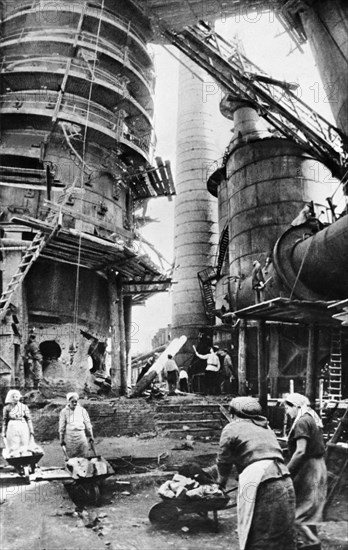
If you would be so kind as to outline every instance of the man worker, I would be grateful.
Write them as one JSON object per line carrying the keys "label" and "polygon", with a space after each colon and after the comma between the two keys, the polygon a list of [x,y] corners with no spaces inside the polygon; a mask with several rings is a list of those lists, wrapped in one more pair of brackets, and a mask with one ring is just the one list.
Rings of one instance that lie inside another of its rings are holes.
{"label": "man worker", "polygon": [[222,393],[227,394],[237,394],[236,387],[236,383],[237,381],[235,375],[233,366],[232,359],[228,352],[228,349],[224,349],[221,353],[222,359],[223,357],[222,368],[223,379],[221,385]]}
{"label": "man worker", "polygon": [[188,381],[188,374],[185,368],[184,367],[180,367],[179,380],[179,388],[181,392],[187,393],[189,392]]}
{"label": "man worker", "polygon": [[215,345],[210,348],[209,354],[199,354],[194,345],[193,347],[195,355],[201,359],[207,359],[207,365],[205,371],[205,376],[206,394],[218,395],[219,381],[220,361],[217,352],[220,347]]}
{"label": "man worker", "polygon": [[256,261],[253,262],[252,279],[252,287],[255,293],[255,303],[257,304],[263,301],[263,295],[262,290],[264,289],[265,283],[265,282],[260,262]]}
{"label": "man worker", "polygon": [[26,345],[25,346],[25,362],[29,376],[30,381],[32,381],[34,389],[37,389],[41,380],[43,376],[42,365],[43,357],[41,353],[39,345],[36,340],[36,334],[30,334]]}
{"label": "man worker", "polygon": [[177,386],[177,382],[179,377],[179,369],[172,355],[168,354],[168,358],[164,365],[163,369],[168,383],[168,395],[175,395],[175,391]]}

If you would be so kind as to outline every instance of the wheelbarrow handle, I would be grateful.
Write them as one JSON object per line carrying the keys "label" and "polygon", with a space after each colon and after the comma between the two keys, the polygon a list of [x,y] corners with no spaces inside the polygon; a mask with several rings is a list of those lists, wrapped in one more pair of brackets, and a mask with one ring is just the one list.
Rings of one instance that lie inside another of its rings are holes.
{"label": "wheelbarrow handle", "polygon": [[90,442],[89,440],[90,446],[93,452],[95,457],[97,457],[96,449],[95,448],[94,443],[91,439]]}
{"label": "wheelbarrow handle", "polygon": [[66,447],[67,446],[63,445],[61,447],[64,454],[65,459],[66,461],[70,459],[69,458],[67,452]]}
{"label": "wheelbarrow handle", "polygon": [[231,489],[227,491],[224,491],[225,496],[226,495],[235,491],[238,490],[238,486],[234,487]]}

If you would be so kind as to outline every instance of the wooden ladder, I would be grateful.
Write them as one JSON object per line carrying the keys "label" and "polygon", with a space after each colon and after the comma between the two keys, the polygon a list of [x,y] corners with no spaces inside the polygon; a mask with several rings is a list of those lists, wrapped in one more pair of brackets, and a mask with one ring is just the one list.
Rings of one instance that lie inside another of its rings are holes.
{"label": "wooden ladder", "polygon": [[6,314],[13,295],[19,286],[23,281],[26,275],[35,261],[36,261],[43,249],[59,230],[61,226],[61,214],[50,213],[46,221],[52,222],[52,221],[56,222],[50,233],[48,234],[41,232],[37,233],[27,249],[19,264],[15,273],[10,280],[6,288],[0,298],[0,322],[2,321]]}

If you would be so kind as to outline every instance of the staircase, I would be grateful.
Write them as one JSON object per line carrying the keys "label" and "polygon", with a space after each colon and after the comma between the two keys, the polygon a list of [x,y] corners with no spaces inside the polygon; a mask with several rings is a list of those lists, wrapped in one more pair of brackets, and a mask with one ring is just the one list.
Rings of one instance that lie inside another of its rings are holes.
{"label": "staircase", "polygon": [[169,404],[163,403],[159,403],[156,407],[155,421],[157,430],[166,436],[174,438],[185,438],[189,434],[195,438],[214,438],[218,439],[225,424],[221,415],[219,404],[200,402],[184,402],[176,403],[172,400]]}
{"label": "staircase", "polygon": [[216,281],[216,270],[212,267],[210,267],[197,273],[200,285],[205,311],[207,317],[213,324],[215,317],[215,303],[213,285],[213,281]]}
{"label": "staircase", "polygon": [[228,223],[223,230],[221,234],[219,244],[218,251],[218,255],[216,265],[216,270],[218,278],[220,276],[224,261],[225,256],[228,249],[229,241],[229,230]]}
{"label": "staircase", "polygon": [[342,349],[341,332],[332,330],[331,337],[331,349],[330,354],[329,375],[328,398],[336,400],[342,400]]}

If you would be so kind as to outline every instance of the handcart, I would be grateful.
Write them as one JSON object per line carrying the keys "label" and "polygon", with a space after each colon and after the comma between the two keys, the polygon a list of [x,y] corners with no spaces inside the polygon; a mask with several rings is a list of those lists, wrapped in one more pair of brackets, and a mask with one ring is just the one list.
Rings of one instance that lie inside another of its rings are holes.
{"label": "handcart", "polygon": [[96,452],[93,444],[91,442],[91,446],[94,456],[85,458],[73,458],[69,459],[65,446],[62,447],[66,461],[66,469],[71,476],[72,482],[66,483],[65,486],[73,501],[78,505],[83,505],[87,504],[98,505],[100,501],[101,493],[101,487],[103,480],[115,474],[115,472],[111,465]]}
{"label": "handcart", "polygon": [[211,496],[198,499],[191,499],[187,497],[180,498],[166,499],[152,506],[149,512],[149,521],[155,525],[162,526],[170,526],[175,524],[181,515],[190,514],[197,514],[206,519],[210,519],[208,513],[213,512],[213,521],[214,531],[218,532],[219,527],[218,520],[218,511],[236,507],[236,502],[229,504],[230,498],[227,494],[237,490],[237,487],[223,493],[223,496]]}

